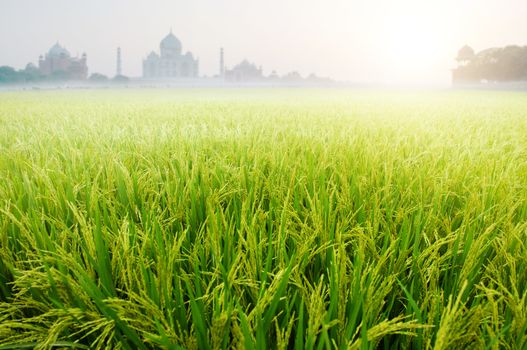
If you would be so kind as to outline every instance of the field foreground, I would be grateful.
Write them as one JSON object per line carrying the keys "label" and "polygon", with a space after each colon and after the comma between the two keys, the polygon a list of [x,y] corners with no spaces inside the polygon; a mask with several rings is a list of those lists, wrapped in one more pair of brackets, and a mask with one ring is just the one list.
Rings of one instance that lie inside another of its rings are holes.
{"label": "field foreground", "polygon": [[527,348],[527,96],[523,93],[461,92],[416,93],[331,90],[149,90],[139,91],[0,92],[0,349],[24,348],[131,349],[215,349],[219,348],[372,349],[523,349]]}

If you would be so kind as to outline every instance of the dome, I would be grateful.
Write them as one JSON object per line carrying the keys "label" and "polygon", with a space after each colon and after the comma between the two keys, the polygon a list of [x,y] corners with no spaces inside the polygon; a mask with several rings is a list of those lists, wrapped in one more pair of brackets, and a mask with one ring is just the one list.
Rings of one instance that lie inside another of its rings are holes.
{"label": "dome", "polygon": [[468,45],[464,45],[458,52],[458,55],[456,59],[459,61],[468,61],[474,58],[475,54],[474,50],[469,46]]}
{"label": "dome", "polygon": [[147,59],[152,60],[154,60],[160,57],[153,51],[147,56]]}
{"label": "dome", "polygon": [[58,57],[63,55],[67,57],[70,57],[70,53],[63,47],[57,42],[49,51],[48,54],[49,56]]}
{"label": "dome", "polygon": [[175,37],[171,31],[161,42],[159,47],[163,50],[174,50],[180,53],[181,51],[182,46],[180,41],[179,40],[176,36]]}
{"label": "dome", "polygon": [[233,68],[238,69],[254,69],[256,70],[257,68],[255,64],[251,63],[246,59],[243,60],[243,61],[238,64]]}

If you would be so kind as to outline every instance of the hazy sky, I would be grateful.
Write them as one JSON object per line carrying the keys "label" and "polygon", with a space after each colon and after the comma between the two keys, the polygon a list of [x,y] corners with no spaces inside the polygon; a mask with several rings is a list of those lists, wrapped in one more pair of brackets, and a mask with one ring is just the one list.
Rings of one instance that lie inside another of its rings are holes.
{"label": "hazy sky", "polygon": [[113,76],[115,72],[115,54],[117,45],[122,47],[123,73],[130,76],[141,76],[142,60],[151,50],[159,50],[159,42],[171,29],[182,42],[184,51],[189,50],[199,57],[201,74],[212,75],[219,71],[219,47],[225,47],[226,66],[231,66],[246,58],[262,66],[267,75],[272,69],[282,74],[296,69],[304,76],[314,71],[319,75],[360,82],[407,83],[448,83],[457,50],[467,42],[477,51],[488,47],[514,44],[527,46],[527,0],[240,0],[5,0],[0,0],[0,64],[23,68],[27,62],[35,62],[58,40],[73,54],[87,53],[90,73],[98,72]]}

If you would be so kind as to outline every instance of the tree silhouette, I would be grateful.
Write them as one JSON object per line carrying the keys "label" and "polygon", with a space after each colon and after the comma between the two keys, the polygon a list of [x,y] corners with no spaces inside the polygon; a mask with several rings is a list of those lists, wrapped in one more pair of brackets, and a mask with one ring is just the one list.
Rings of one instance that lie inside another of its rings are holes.
{"label": "tree silhouette", "polygon": [[103,82],[108,81],[108,77],[105,75],[98,73],[94,73],[90,75],[89,80],[95,82]]}
{"label": "tree silhouette", "polygon": [[3,66],[1,67],[0,68],[0,83],[11,83],[19,81],[21,78],[20,76],[14,68],[7,66]]}
{"label": "tree silhouette", "polygon": [[460,49],[456,58],[458,63],[458,67],[452,71],[452,75],[454,83],[461,82],[479,82],[483,81],[498,82],[518,81],[527,80],[527,46],[522,47],[518,46],[509,46],[502,48],[492,48],[484,50],[476,54],[468,45]]}

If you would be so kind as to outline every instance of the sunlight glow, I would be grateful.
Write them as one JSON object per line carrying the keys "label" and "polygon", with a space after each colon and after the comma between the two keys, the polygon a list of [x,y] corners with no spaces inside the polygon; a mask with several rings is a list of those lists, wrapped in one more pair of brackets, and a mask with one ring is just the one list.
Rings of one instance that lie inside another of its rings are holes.
{"label": "sunlight glow", "polygon": [[177,2],[166,0],[151,2],[126,0],[73,2],[65,0],[50,0],[42,3],[29,0],[2,0],[0,7],[0,64],[22,69],[30,62],[35,63],[39,55],[46,52],[58,40],[73,53],[87,52],[89,71],[110,75],[115,72],[115,51],[118,46],[122,48],[122,70],[128,76],[137,77],[142,75],[142,61],[159,43],[172,27],[176,36],[181,40],[184,49],[194,53],[199,60],[199,73],[210,77],[218,74],[220,46],[225,49],[225,65],[231,67],[246,59],[262,67],[265,75],[275,71],[279,76],[295,71],[305,77],[312,73],[344,81],[364,83],[431,84],[449,85],[457,51],[465,45],[469,45],[477,52],[488,48],[527,44],[527,28],[525,20],[527,0],[515,0],[281,0],[206,0]]}
{"label": "sunlight glow", "polygon": [[453,10],[452,4],[446,0],[442,5],[429,6],[431,4],[413,0],[407,0],[391,5],[382,18],[382,26],[377,34],[379,38],[377,48],[380,55],[384,75],[388,81],[397,82],[416,82],[435,78],[438,70],[444,70],[445,65],[452,60],[455,48],[456,28],[445,21]]}

